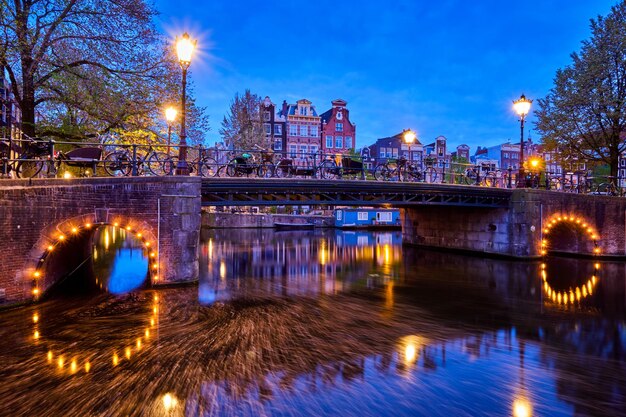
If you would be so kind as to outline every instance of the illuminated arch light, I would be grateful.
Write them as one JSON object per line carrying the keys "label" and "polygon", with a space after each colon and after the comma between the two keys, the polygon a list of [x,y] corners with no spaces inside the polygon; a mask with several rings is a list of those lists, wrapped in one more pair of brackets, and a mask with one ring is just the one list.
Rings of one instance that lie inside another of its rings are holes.
{"label": "illuminated arch light", "polygon": [[[41,257],[39,258],[38,265],[42,265],[46,258],[56,247],[64,242],[67,234],[76,235],[83,229],[91,229],[93,225],[91,222],[86,222],[79,226],[72,226],[68,229],[68,233],[60,233],[51,239],[51,241],[45,248]],[[134,230],[130,223],[121,228],[138,237],[145,248],[150,248],[151,244],[143,235],[141,231]],[[32,287],[32,293],[35,300],[39,297],[40,293],[38,282],[37,282],[42,273],[37,270],[40,266],[37,266]],[[158,281],[159,269],[157,262],[153,268],[153,274],[149,269],[150,276],[154,282]],[[153,250],[148,255],[149,257],[156,258],[157,256],[157,252]],[[105,222],[95,223],[101,226],[112,225]],[[112,224],[115,227],[120,227],[120,222],[118,220]]]}
{"label": "illuminated arch light", "polygon": [[547,280],[547,274],[545,270],[546,265],[542,263],[541,266],[541,275],[544,283],[543,288],[547,296],[547,298],[558,304],[566,306],[569,304],[573,304],[580,301],[585,298],[592,295],[595,287],[600,279],[596,276],[600,268],[600,264],[598,263],[594,264],[594,274],[582,285],[568,290],[558,291],[552,289]]}
{"label": "illuminated arch light", "polygon": [[565,215],[558,215],[547,221],[547,226],[543,229],[544,237],[541,242],[541,255],[543,256],[547,255],[549,246],[549,241],[545,236],[550,234],[552,228],[562,222],[567,222],[574,226],[578,226],[592,240],[594,245],[593,254],[598,256],[601,252],[599,245],[599,235],[582,219],[572,215],[567,216]]}
{"label": "illuminated arch light", "polygon": [[[158,306],[159,298],[156,292],[153,296],[153,313],[150,318],[150,326],[147,325],[144,331],[145,337],[136,337],[131,339],[130,343],[125,343],[123,349],[114,350],[111,360],[111,365],[115,367],[119,366],[124,358],[130,362],[133,354],[137,354],[144,349],[150,338],[150,327],[155,327],[155,317],[158,321]],[[62,352],[55,355],[52,350],[48,350],[46,354],[46,359],[47,363],[54,367],[57,367],[60,372],[67,372],[71,375],[77,374],[81,368],[85,373],[89,373],[92,367],[92,362],[88,355],[83,361],[78,355],[71,355],[66,352]],[[39,322],[39,314],[34,312],[33,321],[35,324]],[[35,328],[34,338],[36,341],[40,337],[39,333]],[[71,358],[68,368],[66,365],[67,362],[65,358]],[[117,354],[119,351],[124,352],[123,357]]]}

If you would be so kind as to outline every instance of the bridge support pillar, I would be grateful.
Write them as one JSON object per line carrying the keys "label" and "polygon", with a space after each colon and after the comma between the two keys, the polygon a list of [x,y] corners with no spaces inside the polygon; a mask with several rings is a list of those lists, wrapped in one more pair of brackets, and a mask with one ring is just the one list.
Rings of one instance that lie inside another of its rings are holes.
{"label": "bridge support pillar", "polygon": [[402,210],[403,239],[406,243],[422,246],[520,258],[535,258],[541,256],[541,212],[542,208],[540,200],[533,199],[531,194],[521,190],[514,192],[508,208],[495,208],[440,206],[420,206]]}

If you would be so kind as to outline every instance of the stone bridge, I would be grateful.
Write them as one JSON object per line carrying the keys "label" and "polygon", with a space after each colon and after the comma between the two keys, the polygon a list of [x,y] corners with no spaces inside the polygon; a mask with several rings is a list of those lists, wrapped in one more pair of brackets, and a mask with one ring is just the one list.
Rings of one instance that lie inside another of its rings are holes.
{"label": "stone bridge", "polygon": [[397,207],[401,209],[404,241],[410,244],[525,259],[536,259],[548,252],[566,252],[596,256],[626,257],[626,199],[606,196],[593,196],[521,189],[511,190],[457,185],[390,183],[370,181],[333,181],[286,179],[206,179],[174,176],[170,177],[95,178],[86,179],[6,180],[0,182],[0,250],[3,255],[0,264],[0,304],[35,300],[89,255],[91,237],[94,230],[104,224],[123,228],[140,239],[151,257],[150,280],[153,285],[197,280],[198,276],[198,253],[202,206],[257,205],[300,205]]}

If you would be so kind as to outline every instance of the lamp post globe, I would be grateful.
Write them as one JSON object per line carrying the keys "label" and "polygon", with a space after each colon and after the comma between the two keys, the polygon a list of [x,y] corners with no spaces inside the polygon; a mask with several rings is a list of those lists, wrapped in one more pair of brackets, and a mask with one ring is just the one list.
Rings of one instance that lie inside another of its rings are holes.
{"label": "lamp post globe", "polygon": [[404,130],[402,135],[403,141],[408,145],[408,149],[407,168],[411,158],[411,145],[415,142],[416,138],[416,133],[410,129],[406,129],[407,130]]}
{"label": "lamp post globe", "polygon": [[520,148],[519,169],[517,185],[518,188],[523,188],[526,184],[525,185],[524,158],[524,123],[526,117],[530,111],[532,100],[527,99],[523,93],[518,100],[513,101],[513,108],[520,118]]}
{"label": "lamp post globe", "polygon": [[174,107],[170,106],[166,108],[165,113],[165,117],[167,122],[168,128],[167,148],[167,152],[168,156],[170,155],[171,135],[172,126],[177,116],[177,111]]}
{"label": "lamp post globe", "polygon": [[180,132],[179,157],[176,169],[176,175],[189,175],[189,170],[186,159],[187,152],[186,133],[186,85],[187,71],[190,65],[193,52],[196,47],[197,41],[191,39],[188,33],[184,33],[181,38],[177,38],[176,45],[177,56],[182,70],[182,88],[181,111],[181,125]]}

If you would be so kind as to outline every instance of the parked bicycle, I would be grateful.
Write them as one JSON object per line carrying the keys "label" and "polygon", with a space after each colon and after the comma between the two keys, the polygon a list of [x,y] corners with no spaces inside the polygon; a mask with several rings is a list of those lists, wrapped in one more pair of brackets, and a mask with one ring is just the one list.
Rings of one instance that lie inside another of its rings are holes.
{"label": "parked bicycle", "polygon": [[598,184],[593,191],[593,194],[601,195],[616,196],[620,196],[620,197],[625,195],[625,191],[619,184],[619,178],[614,176],[607,176],[604,182]]}
{"label": "parked bicycle", "polygon": [[[32,178],[41,173],[49,158],[50,154],[50,142],[28,138],[16,141],[4,140],[0,141],[0,174],[7,176],[15,175],[16,178]],[[11,159],[12,153],[18,153],[17,159]],[[22,145],[17,145],[18,142]]]}
{"label": "parked bicycle", "polygon": [[136,164],[137,175],[152,175],[156,176],[171,175],[176,167],[177,160],[173,157],[164,152],[157,151],[149,144],[147,151],[142,154],[137,154],[135,149],[131,153],[128,148],[120,149],[111,152],[106,155],[103,163],[105,171],[112,176],[128,176],[132,174]]}
{"label": "parked bicycle", "polygon": [[397,159],[390,159],[386,162],[377,166],[374,170],[374,176],[376,180],[389,181],[418,181],[435,182],[437,177],[437,172],[432,165],[426,167],[426,168],[423,172],[415,165],[409,162],[404,156],[401,156]]}
{"label": "parked bicycle", "polygon": [[317,153],[311,154],[300,154],[300,158],[286,157],[280,159],[274,168],[274,176],[281,178],[288,178],[296,176],[305,177],[316,177],[318,174],[323,177],[325,171],[333,168],[333,164],[329,161],[330,157],[321,161],[319,165],[314,164],[317,158]]}
{"label": "parked bicycle", "polygon": [[479,164],[467,168],[463,176],[464,183],[468,185],[480,185],[488,187],[505,187],[507,182],[507,173],[500,170],[489,164]]}

